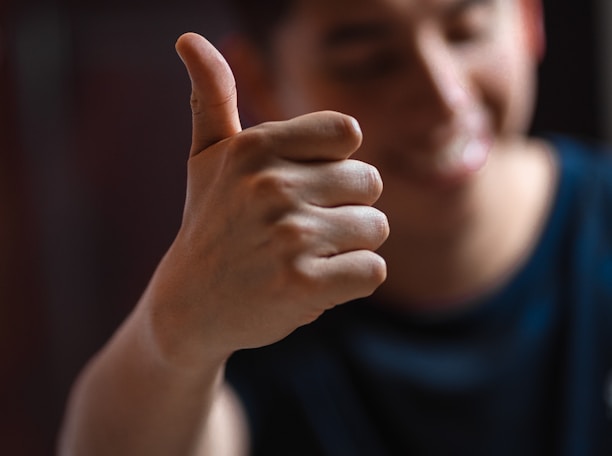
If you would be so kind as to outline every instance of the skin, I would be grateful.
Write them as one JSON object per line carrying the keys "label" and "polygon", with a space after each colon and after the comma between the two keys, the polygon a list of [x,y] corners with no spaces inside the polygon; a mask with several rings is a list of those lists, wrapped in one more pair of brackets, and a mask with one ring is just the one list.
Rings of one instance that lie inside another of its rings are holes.
{"label": "skin", "polygon": [[[187,194],[182,226],[136,308],[110,342],[87,366],[72,392],[60,443],[61,454],[216,454],[245,454],[248,440],[240,405],[223,382],[223,364],[235,350],[274,343],[335,305],[370,294],[388,277],[377,293],[392,302],[402,302],[409,311],[431,312],[454,311],[470,304],[466,296],[485,292],[514,270],[536,239],[554,184],[554,171],[544,145],[523,137],[531,109],[534,66],[542,46],[538,33],[540,22],[536,0],[462,2],[458,0],[301,0],[278,30],[272,50],[273,68],[245,40],[234,39],[226,50],[250,117],[263,123],[242,131],[232,70],[219,52],[201,37],[187,33],[176,44],[192,82],[193,137],[188,166]],[[377,30],[373,33],[337,34],[338,25],[350,24]],[[322,46],[336,29],[335,44]],[[382,71],[371,61],[384,61]]]}
{"label": "skin", "polygon": [[[385,190],[377,205],[389,218],[393,233],[379,251],[389,266],[389,277],[379,293],[391,302],[410,300],[414,310],[448,310],[468,304],[469,298],[498,285],[499,277],[510,274],[532,244],[555,177],[545,145],[524,137],[530,120],[535,89],[535,66],[544,48],[539,3],[530,0],[496,1],[415,0],[411,1],[312,1],[297,2],[292,14],[277,34],[273,50],[274,71],[244,57],[257,54],[247,43],[235,44],[228,54],[231,64],[245,76],[237,80],[260,81],[255,85],[238,86],[241,93],[256,110],[249,113],[258,120],[290,117],[305,112],[330,109],[351,114],[358,119],[365,135],[363,144],[354,157],[375,165],[384,179]],[[352,38],[329,44],[329,38],[346,29],[353,30]],[[460,153],[475,149],[485,157],[462,160]],[[495,257],[485,254],[493,249],[498,253]]]}

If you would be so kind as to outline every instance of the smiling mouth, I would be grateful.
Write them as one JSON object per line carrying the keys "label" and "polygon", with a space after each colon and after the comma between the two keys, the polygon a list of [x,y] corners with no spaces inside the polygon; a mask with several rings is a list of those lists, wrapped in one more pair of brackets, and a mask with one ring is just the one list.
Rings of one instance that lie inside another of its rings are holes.
{"label": "smiling mouth", "polygon": [[431,184],[447,185],[467,180],[485,166],[492,146],[492,141],[484,134],[467,133],[457,136],[443,146],[420,146],[388,149],[380,155],[381,160],[379,164],[384,177],[386,175],[430,185]]}
{"label": "smiling mouth", "polygon": [[494,133],[488,116],[479,109],[466,109],[447,123],[433,126],[420,131],[410,128],[394,142],[388,143],[379,156],[381,169],[384,174],[427,184],[441,185],[445,187],[451,184],[467,181],[486,165],[494,140]]}

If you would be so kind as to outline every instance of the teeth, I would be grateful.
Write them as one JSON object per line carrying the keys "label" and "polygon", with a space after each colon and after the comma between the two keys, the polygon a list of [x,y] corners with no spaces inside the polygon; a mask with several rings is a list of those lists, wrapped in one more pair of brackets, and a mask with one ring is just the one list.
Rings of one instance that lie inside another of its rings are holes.
{"label": "teeth", "polygon": [[437,165],[440,171],[444,173],[451,173],[456,172],[457,169],[463,167],[464,159],[465,149],[469,147],[470,141],[466,138],[460,138],[460,139],[453,141],[447,148],[443,150],[439,156]]}
{"label": "teeth", "polygon": [[452,174],[466,170],[471,171],[475,171],[481,168],[486,161],[487,155],[487,147],[480,139],[471,139],[467,137],[463,137],[454,141],[445,149],[441,152],[438,158],[437,166],[440,171],[445,174]]}
{"label": "teeth", "polygon": [[466,146],[463,152],[462,156],[462,160],[463,164],[467,169],[475,171],[479,169],[483,166],[486,161],[487,155],[487,149],[485,145],[482,141],[476,140],[471,140]]}

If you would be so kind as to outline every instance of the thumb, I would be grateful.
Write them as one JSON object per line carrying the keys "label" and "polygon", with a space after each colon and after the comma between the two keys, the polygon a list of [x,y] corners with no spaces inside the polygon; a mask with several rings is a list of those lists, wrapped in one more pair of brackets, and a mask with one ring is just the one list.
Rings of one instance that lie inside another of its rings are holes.
{"label": "thumb", "polygon": [[191,97],[192,121],[192,142],[190,156],[194,156],[204,149],[216,143],[241,131],[241,126],[238,112],[235,80],[232,72],[227,62],[217,49],[208,41],[200,35],[193,33],[186,33],[177,39],[176,48],[177,52],[185,65],[191,79],[192,91]]}

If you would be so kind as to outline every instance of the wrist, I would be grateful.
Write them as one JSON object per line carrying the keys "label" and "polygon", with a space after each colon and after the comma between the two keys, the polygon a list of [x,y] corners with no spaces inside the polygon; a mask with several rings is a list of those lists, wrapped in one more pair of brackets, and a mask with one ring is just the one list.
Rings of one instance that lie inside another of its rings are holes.
{"label": "wrist", "polygon": [[163,367],[180,372],[197,375],[202,372],[209,372],[221,369],[234,350],[221,345],[212,328],[212,324],[205,324],[194,315],[201,312],[189,312],[198,305],[179,295],[176,290],[181,288],[173,286],[165,287],[158,282],[154,282],[147,289],[130,319],[138,327],[139,343],[145,351]]}

